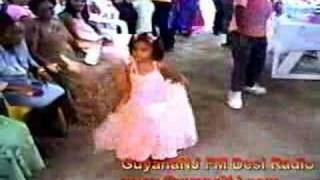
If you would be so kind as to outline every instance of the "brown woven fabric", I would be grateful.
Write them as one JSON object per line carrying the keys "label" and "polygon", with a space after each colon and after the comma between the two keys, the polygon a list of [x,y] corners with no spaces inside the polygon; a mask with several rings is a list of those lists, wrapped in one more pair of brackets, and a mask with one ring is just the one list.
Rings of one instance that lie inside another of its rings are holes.
{"label": "brown woven fabric", "polygon": [[78,120],[77,124],[88,127],[93,128],[100,124],[104,120],[106,119],[107,115],[111,112],[113,108],[120,100],[121,95],[118,92],[115,80],[114,78],[116,73],[124,73],[124,64],[114,61],[101,61],[98,65],[94,66],[89,66],[81,63],[81,73],[76,73],[65,70],[63,76],[72,96],[74,107]]}

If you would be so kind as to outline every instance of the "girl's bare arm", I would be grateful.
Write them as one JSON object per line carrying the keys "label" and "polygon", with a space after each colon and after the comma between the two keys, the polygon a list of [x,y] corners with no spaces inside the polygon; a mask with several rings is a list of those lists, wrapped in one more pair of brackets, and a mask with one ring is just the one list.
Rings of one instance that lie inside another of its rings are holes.
{"label": "girl's bare arm", "polygon": [[189,82],[185,76],[180,73],[174,68],[167,63],[163,62],[162,61],[159,65],[160,71],[163,76],[165,79],[169,79],[173,81],[174,82],[179,82],[187,86],[189,86]]}
{"label": "girl's bare arm", "polygon": [[131,85],[129,72],[129,68],[127,66],[120,64],[115,68],[114,75],[115,73],[115,80],[117,88],[121,96],[121,98],[119,102],[115,107],[117,108],[120,104],[124,104],[127,103],[130,97]]}

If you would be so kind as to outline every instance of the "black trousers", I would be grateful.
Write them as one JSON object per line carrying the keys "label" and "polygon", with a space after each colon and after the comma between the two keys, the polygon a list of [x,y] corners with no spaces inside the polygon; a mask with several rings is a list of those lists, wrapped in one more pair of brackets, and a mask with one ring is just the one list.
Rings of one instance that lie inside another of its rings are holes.
{"label": "black trousers", "polygon": [[224,25],[225,15],[224,7],[223,2],[222,0],[213,0],[216,10],[215,19],[214,18],[213,28],[214,34],[224,33],[225,31]]}
{"label": "black trousers", "polygon": [[224,24],[225,28],[225,30],[227,33],[227,44],[230,45],[231,45],[232,37],[231,33],[228,30],[231,22],[234,9],[233,6],[233,0],[229,0],[229,2],[224,4],[225,20]]}
{"label": "black trousers", "polygon": [[174,46],[175,41],[174,36],[174,32],[169,26],[169,22],[170,14],[172,9],[172,5],[171,3],[163,2],[158,2],[154,1],[155,9],[155,11],[153,17],[153,32],[156,36],[157,35],[156,28],[158,27],[160,31],[160,36],[164,44],[164,48],[167,50],[172,49]]}
{"label": "black trousers", "polygon": [[232,54],[234,62],[232,75],[231,86],[231,91],[241,91],[244,85],[252,87],[258,80],[264,68],[266,56],[267,42],[266,38],[255,38],[242,35],[238,33],[232,32]]}

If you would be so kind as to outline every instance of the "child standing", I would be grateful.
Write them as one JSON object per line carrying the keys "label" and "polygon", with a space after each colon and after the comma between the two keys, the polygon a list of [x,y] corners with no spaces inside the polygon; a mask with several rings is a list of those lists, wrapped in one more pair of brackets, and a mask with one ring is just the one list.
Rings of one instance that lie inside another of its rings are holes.
{"label": "child standing", "polygon": [[271,0],[234,0],[234,11],[232,20],[229,29],[232,34],[232,54],[234,62],[233,70],[231,76],[231,87],[228,96],[227,105],[232,109],[242,109],[244,104],[242,96],[243,92],[245,92],[256,95],[264,95],[267,93],[267,89],[258,83],[261,75],[264,69],[266,57],[268,41],[267,40],[267,22],[273,11],[273,5]]}
{"label": "child standing", "polygon": [[192,109],[188,99],[184,84],[187,84],[187,80],[181,75],[177,73],[167,65],[161,61],[164,55],[159,39],[147,33],[144,33],[133,37],[129,45],[133,59],[131,63],[128,67],[127,81],[121,80],[124,94],[122,100],[113,113],[109,115],[108,119],[97,128],[94,134],[94,139],[97,150],[115,150],[118,158],[122,160],[126,160],[143,161],[149,158],[160,160],[176,157],[178,149],[183,149],[195,145],[198,139]]}

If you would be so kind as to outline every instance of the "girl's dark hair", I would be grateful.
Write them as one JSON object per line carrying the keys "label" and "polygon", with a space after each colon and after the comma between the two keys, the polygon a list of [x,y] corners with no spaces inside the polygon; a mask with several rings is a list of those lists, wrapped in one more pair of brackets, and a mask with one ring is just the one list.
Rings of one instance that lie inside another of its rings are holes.
{"label": "girl's dark hair", "polygon": [[129,43],[129,48],[130,54],[132,54],[134,49],[135,44],[138,42],[144,42],[148,44],[152,47],[152,58],[157,61],[162,61],[162,60],[164,57],[164,49],[163,44],[160,38],[158,37],[156,37],[149,33],[141,33],[143,34],[135,35],[131,38],[131,39]]}
{"label": "girl's dark hair", "polygon": [[[75,10],[71,3],[71,0],[67,0],[66,3],[65,8],[63,12],[67,12],[68,13],[74,18],[76,18],[77,12],[77,10]],[[84,20],[88,23],[89,23],[89,12],[87,3],[86,1],[85,6],[82,11],[81,14]]]}
{"label": "girl's dark hair", "polygon": [[32,11],[35,15],[41,3],[48,1],[49,2],[55,6],[56,6],[56,1],[54,0],[31,0],[29,3],[29,7],[31,11]]}
{"label": "girl's dark hair", "polygon": [[0,33],[4,32],[7,27],[14,25],[15,21],[12,19],[10,15],[8,15],[6,11],[7,11],[7,4],[4,4],[0,5],[0,28],[1,26],[0,31]]}

